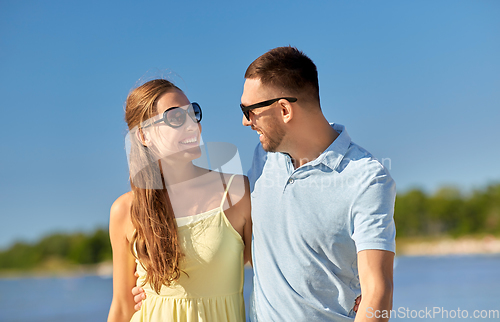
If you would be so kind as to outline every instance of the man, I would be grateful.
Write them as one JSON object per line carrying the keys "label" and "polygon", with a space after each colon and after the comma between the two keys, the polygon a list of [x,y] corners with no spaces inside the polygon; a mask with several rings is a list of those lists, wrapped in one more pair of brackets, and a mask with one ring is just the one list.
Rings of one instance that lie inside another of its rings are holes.
{"label": "man", "polygon": [[352,309],[355,298],[363,292],[355,321],[374,320],[392,308],[392,275],[395,246],[395,231],[393,219],[395,184],[385,168],[368,152],[352,142],[342,125],[329,125],[321,110],[316,65],[305,55],[293,47],[278,47],[256,59],[247,69],[241,107],[244,113],[243,124],[258,132],[260,143],[255,151],[253,163],[249,176],[252,193],[254,300],[251,316],[253,321],[350,321],[356,316]]}
{"label": "man", "polygon": [[[304,54],[294,47],[278,47],[257,58],[247,69],[242,99],[243,123],[259,133],[260,144],[256,148],[249,176],[251,188],[253,232],[252,247],[254,278],[254,291],[250,314],[252,321],[353,321],[385,321],[392,306],[392,279],[395,244],[395,229],[393,219],[395,184],[386,169],[368,152],[352,142],[344,127],[337,124],[330,125],[321,111],[316,65]],[[355,300],[362,293],[357,315],[354,310]],[[140,294],[135,297],[138,303],[142,298]]]}

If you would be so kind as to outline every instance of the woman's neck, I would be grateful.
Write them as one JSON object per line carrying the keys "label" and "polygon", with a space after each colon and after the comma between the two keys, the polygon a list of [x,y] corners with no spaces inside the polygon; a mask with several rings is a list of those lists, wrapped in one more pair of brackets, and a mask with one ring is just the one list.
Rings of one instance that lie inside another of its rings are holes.
{"label": "woman's neck", "polygon": [[177,162],[174,163],[167,160],[161,160],[161,170],[166,186],[170,186],[174,185],[191,180],[201,175],[201,170],[198,166],[197,168],[191,161],[183,163]]}

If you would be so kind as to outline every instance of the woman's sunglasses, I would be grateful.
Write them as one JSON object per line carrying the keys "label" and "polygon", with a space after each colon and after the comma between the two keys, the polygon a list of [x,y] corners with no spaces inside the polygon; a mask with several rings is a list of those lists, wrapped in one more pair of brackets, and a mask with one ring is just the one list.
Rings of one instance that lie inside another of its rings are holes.
{"label": "woman's sunglasses", "polygon": [[201,108],[199,104],[195,102],[188,105],[180,107],[173,107],[166,110],[163,114],[162,118],[154,122],[142,127],[146,128],[155,124],[163,122],[167,125],[173,128],[177,128],[182,126],[186,121],[186,115],[189,115],[193,121],[193,122],[198,123],[202,120],[202,112]]}

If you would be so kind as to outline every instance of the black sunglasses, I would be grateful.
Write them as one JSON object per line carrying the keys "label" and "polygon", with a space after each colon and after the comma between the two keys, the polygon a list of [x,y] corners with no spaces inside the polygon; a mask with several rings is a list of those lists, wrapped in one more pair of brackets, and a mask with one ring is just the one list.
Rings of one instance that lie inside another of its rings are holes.
{"label": "black sunglasses", "polygon": [[291,97],[281,97],[279,98],[273,99],[257,103],[252,105],[246,106],[242,104],[240,104],[243,113],[248,121],[250,121],[250,110],[263,107],[268,106],[282,99],[284,99],[292,103],[297,101],[297,98]]}
{"label": "black sunglasses", "polygon": [[[142,127],[146,128],[155,124],[163,122],[167,125],[173,128],[177,128],[182,126],[186,120],[186,115],[189,115],[193,121],[193,122],[198,123],[202,120],[202,112],[201,108],[199,104],[195,102],[188,105],[180,107],[173,107],[166,110],[163,114],[162,118],[154,122]],[[187,109],[183,108],[187,107]]]}

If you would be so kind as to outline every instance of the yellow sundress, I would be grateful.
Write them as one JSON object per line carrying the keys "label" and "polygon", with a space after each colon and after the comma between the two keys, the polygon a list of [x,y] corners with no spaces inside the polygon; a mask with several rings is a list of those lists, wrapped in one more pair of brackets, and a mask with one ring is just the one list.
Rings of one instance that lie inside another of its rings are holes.
{"label": "yellow sundress", "polygon": [[[146,298],[143,302],[141,309],[133,315],[131,322],[143,321],[210,322],[222,322],[226,321],[237,322],[245,321],[245,311],[243,295],[244,269],[243,256],[244,244],[242,238],[227,219],[222,208],[230,185],[235,175],[230,178],[225,190],[220,207],[204,213],[177,219],[179,240],[185,255],[182,264],[182,268],[187,275],[183,273],[179,279],[170,287],[163,285],[158,295],[148,283],[143,288],[146,293]],[[139,277],[136,283],[140,286],[144,282],[146,273],[140,262],[136,260]]]}

